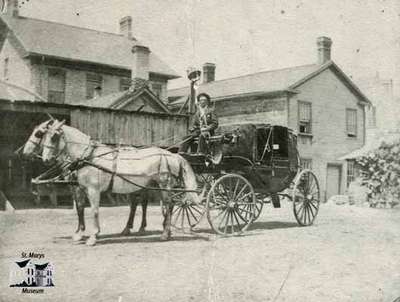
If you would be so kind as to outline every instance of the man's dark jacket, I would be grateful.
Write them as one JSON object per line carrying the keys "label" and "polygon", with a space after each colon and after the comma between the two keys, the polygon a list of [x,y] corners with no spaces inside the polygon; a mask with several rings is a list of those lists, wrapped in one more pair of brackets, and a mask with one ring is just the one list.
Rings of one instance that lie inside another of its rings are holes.
{"label": "man's dark jacket", "polygon": [[216,115],[212,109],[208,108],[205,114],[205,118],[201,116],[200,110],[197,111],[194,116],[193,125],[191,132],[193,132],[199,135],[202,128],[205,128],[205,130],[210,132],[210,135],[214,135],[214,132],[218,126],[218,119]]}

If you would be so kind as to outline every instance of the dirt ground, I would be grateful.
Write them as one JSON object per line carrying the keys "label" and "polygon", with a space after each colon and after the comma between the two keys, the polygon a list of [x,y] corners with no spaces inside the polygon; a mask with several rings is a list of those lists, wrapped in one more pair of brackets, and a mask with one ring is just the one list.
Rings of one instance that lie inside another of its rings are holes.
{"label": "dirt ground", "polygon": [[[194,235],[174,232],[172,241],[160,242],[161,218],[159,206],[150,207],[147,232],[143,237],[136,234],[126,237],[119,236],[128,215],[128,207],[101,208],[100,217],[102,232],[98,244],[94,247],[72,244],[71,235],[77,224],[76,214],[73,210],[59,209],[21,210],[12,214],[0,212],[0,301],[169,301],[341,301],[391,301],[400,296],[400,210],[373,209],[350,206],[322,205],[315,225],[310,227],[299,227],[295,221],[290,202],[280,209],[273,209],[270,205],[266,205],[260,218],[246,234],[240,237],[224,238],[212,234],[205,221]],[[21,293],[21,288],[9,288],[9,266],[24,252],[45,253],[45,260],[53,263],[55,288],[46,288],[44,294],[33,294]],[[139,227],[136,220],[135,231]],[[90,228],[91,221],[87,219]]]}

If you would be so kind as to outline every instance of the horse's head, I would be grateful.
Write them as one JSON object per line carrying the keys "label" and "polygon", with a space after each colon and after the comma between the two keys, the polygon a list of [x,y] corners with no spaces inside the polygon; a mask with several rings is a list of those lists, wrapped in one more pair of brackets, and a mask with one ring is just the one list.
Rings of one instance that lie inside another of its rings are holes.
{"label": "horse's head", "polygon": [[24,146],[22,155],[25,157],[29,158],[35,156],[39,156],[42,150],[42,140],[44,135],[50,126],[54,123],[54,119],[49,119],[51,120],[46,121],[35,127],[27,142],[26,142]]}
{"label": "horse's head", "polygon": [[55,120],[53,124],[48,128],[44,135],[42,139],[42,144],[43,148],[42,157],[44,163],[50,163],[57,159],[65,148],[65,140],[61,138],[63,137],[63,132],[62,127],[66,120],[61,121]]}

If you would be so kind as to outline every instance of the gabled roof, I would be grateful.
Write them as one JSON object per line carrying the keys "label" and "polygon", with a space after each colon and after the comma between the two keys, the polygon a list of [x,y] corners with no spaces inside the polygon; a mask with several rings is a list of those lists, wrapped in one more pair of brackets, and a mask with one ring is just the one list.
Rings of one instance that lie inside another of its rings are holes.
{"label": "gabled roof", "polygon": [[162,113],[170,113],[170,112],[166,105],[146,86],[135,90],[131,89],[124,91],[118,92],[95,98],[83,101],[77,104],[90,107],[104,108],[117,109],[122,109],[133,102],[135,102],[137,99],[145,97],[153,102],[156,106],[160,108]]}
{"label": "gabled roof", "polygon": [[[3,14],[0,18],[8,27],[18,40],[25,51],[30,55],[42,55],[50,57],[72,61],[79,61],[83,62],[110,66],[111,67],[131,70],[132,62],[132,46],[136,44],[142,45],[139,41],[129,39],[122,35],[110,33],[58,23],[30,18],[22,17],[11,17]],[[150,66],[149,71],[152,73],[165,76],[171,79],[176,78],[180,76],[165,63],[154,53],[150,51]]]}
{"label": "gabled roof", "polygon": [[43,264],[42,264],[38,265],[40,264],[35,264],[35,268],[38,270],[43,270],[47,267],[49,263],[45,263]]}
{"label": "gabled roof", "polygon": [[21,262],[16,262],[16,263],[20,268],[24,268],[30,260],[31,259],[26,259],[28,260],[20,261]]}
{"label": "gabled roof", "polygon": [[[209,94],[213,100],[225,99],[230,98],[258,94],[265,94],[277,92],[281,92],[296,93],[296,88],[325,70],[331,68],[359,98],[361,102],[369,104],[370,102],[357,87],[332,60],[322,65],[314,64],[292,67],[281,69],[260,72],[232,78],[201,84],[196,92],[200,93],[204,92]],[[171,105],[180,104],[184,102],[185,96],[189,94],[189,86],[183,88],[168,90],[168,97],[171,101]]]}

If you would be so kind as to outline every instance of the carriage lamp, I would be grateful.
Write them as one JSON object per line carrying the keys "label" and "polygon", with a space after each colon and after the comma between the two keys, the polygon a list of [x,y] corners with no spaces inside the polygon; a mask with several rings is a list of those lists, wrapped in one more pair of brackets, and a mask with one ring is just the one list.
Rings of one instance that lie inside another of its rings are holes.
{"label": "carriage lamp", "polygon": [[196,100],[196,91],[195,86],[196,82],[200,80],[201,72],[201,71],[193,67],[189,67],[187,70],[187,76],[191,83],[190,86],[190,95],[188,112],[189,114],[193,114],[194,112],[194,107]]}

